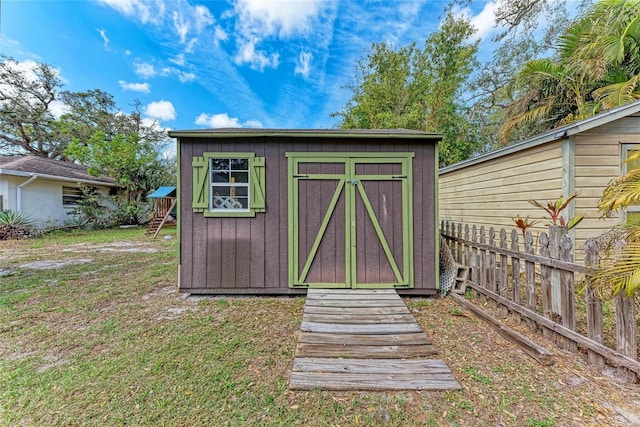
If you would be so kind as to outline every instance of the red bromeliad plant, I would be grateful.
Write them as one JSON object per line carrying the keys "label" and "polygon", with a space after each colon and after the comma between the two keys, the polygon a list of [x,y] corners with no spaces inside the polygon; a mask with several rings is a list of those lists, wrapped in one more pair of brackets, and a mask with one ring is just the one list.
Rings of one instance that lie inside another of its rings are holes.
{"label": "red bromeliad plant", "polygon": [[529,200],[529,203],[548,212],[551,225],[558,226],[565,226],[569,229],[573,228],[584,219],[585,215],[579,215],[572,218],[567,221],[565,219],[562,215],[562,213],[573,200],[577,197],[577,193],[575,193],[564,200],[561,195],[555,202],[548,202],[544,205],[535,200]]}
{"label": "red bromeliad plant", "polygon": [[512,218],[515,223],[516,226],[520,229],[523,236],[525,236],[527,230],[535,225],[538,221],[530,221],[528,215],[524,218],[520,217],[520,215],[518,215],[514,218]]}

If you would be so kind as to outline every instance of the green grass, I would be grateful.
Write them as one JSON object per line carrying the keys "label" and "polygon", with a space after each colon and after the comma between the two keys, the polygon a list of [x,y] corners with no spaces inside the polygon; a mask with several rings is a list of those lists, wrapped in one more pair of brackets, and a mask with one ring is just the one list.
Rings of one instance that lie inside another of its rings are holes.
{"label": "green grass", "polygon": [[[191,299],[176,292],[176,240],[145,238],[143,228],[91,232],[58,233],[35,240],[9,243],[1,248],[3,268],[9,268],[13,274],[0,278],[0,425],[52,426],[61,425],[103,426],[142,425],[183,426],[470,426],[519,425],[560,426],[580,411],[586,414],[593,405],[592,386],[585,383],[584,391],[560,393],[554,385],[562,377],[550,367],[542,370],[518,351],[488,339],[489,329],[448,299],[408,299],[407,303],[445,360],[463,386],[463,391],[437,392],[289,392],[287,385],[305,298],[235,297]],[[23,261],[81,258],[91,258],[94,262],[47,270],[21,268]],[[140,245],[156,251],[133,253],[101,250],[100,245],[118,242]],[[67,251],[83,244],[81,253]]]}

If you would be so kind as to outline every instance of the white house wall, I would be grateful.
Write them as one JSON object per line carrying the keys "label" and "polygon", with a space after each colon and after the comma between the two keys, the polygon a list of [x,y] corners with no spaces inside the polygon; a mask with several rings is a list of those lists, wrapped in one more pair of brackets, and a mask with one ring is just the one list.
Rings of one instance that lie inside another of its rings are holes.
{"label": "white house wall", "polygon": [[[44,227],[56,225],[61,225],[72,217],[68,213],[74,208],[70,206],[66,207],[62,205],[62,192],[63,186],[73,187],[77,186],[76,183],[38,178],[22,187],[21,192],[21,212],[34,221],[38,227]],[[4,202],[4,209],[18,210],[17,196],[18,192],[18,186],[26,182],[28,178],[9,176],[4,175],[0,180],[0,191],[2,191]],[[99,190],[106,195],[109,191],[107,187],[104,187]]]}

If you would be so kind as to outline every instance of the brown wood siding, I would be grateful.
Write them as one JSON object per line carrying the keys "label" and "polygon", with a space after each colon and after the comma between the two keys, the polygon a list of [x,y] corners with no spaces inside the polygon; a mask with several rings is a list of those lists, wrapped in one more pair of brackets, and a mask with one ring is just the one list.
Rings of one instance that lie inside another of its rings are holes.
{"label": "brown wood siding", "polygon": [[[436,171],[435,148],[433,142],[406,139],[387,141],[376,139],[336,139],[288,137],[276,138],[254,137],[224,138],[219,139],[182,137],[179,141],[180,159],[180,279],[181,291],[199,294],[295,294],[304,293],[305,289],[289,289],[288,284],[288,210],[287,163],[286,152],[412,152],[416,154],[413,162],[414,270],[414,289],[400,290],[402,294],[425,295],[435,294],[437,221],[434,184]],[[266,158],[266,211],[251,218],[209,218],[192,211],[192,158],[215,151],[224,152],[251,152]],[[319,252],[324,267],[336,257],[344,256],[336,244],[335,255],[329,249]],[[329,278],[339,276],[340,272],[334,265],[323,270],[322,275]],[[332,224],[330,234],[342,225]],[[320,203],[328,203],[323,195]],[[379,260],[386,256],[377,254]],[[382,209],[378,203],[374,209]]]}

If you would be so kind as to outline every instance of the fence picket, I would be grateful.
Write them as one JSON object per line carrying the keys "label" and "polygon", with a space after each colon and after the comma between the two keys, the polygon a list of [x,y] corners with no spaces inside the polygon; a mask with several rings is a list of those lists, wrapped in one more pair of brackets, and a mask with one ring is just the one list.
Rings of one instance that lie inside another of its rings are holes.
{"label": "fence picket", "polygon": [[[587,336],[596,342],[602,344],[603,342],[603,320],[602,301],[597,296],[591,286],[590,276],[587,276],[585,280],[585,296],[586,310]],[[595,266],[599,264],[599,246],[597,240],[593,238],[588,238],[583,248],[585,255],[585,264],[588,266]],[[605,368],[605,358],[592,350],[588,350],[588,360],[599,372]]]}
{"label": "fence picket", "polygon": [[[525,281],[527,301],[526,306],[531,310],[536,311],[535,279],[535,265],[532,261],[525,260]],[[534,254],[533,241],[533,236],[529,230],[525,235],[524,247],[527,254]],[[535,323],[533,320],[529,319],[527,323],[530,329],[534,332],[537,328]]]}
{"label": "fence picket", "polygon": [[[574,332],[576,327],[575,312],[575,303],[574,280],[574,276],[572,272],[562,270],[560,273],[561,299],[561,307],[562,325]],[[574,260],[571,255],[572,243],[570,237],[565,233],[560,239],[559,256],[559,260],[571,262]],[[572,352],[577,352],[577,343],[569,339],[562,337],[563,347]]]}
{"label": "fence picket", "polygon": [[[520,304],[521,300],[520,272],[520,259],[516,257],[511,257],[512,279],[512,293],[511,298],[516,304]],[[519,252],[518,236],[518,232],[516,230],[512,230],[511,235],[511,251]],[[512,311],[512,315],[515,321],[519,323],[521,321],[521,317],[518,312]]]}

